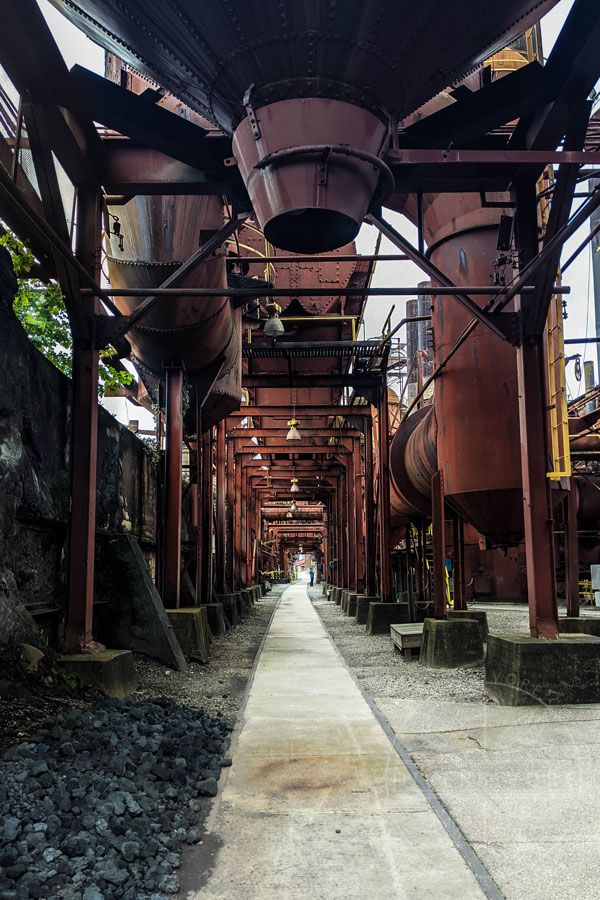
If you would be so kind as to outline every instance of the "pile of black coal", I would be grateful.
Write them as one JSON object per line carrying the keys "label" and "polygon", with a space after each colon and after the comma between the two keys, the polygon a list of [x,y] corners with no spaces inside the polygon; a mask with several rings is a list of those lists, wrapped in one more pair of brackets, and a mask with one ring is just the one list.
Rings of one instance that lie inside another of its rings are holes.
{"label": "pile of black coal", "polygon": [[232,726],[199,710],[181,707],[166,698],[140,703],[115,700],[102,701],[85,710],[70,711],[65,717],[45,721],[28,742],[9,749],[0,763],[0,896],[5,900],[113,900],[165,900],[179,889],[177,874],[183,847],[200,841],[199,825],[207,808],[207,797],[215,796],[221,768],[231,762],[223,757]]}

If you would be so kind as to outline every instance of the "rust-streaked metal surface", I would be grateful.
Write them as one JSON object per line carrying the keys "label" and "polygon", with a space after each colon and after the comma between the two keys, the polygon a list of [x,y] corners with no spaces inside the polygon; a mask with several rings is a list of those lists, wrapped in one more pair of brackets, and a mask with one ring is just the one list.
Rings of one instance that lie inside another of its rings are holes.
{"label": "rust-streaked metal surface", "polygon": [[392,122],[397,123],[504,46],[554,4],[555,0],[507,0],[474,8],[470,0],[436,1],[419,5],[403,0],[390,5],[352,0],[319,4],[244,2],[232,2],[224,6],[214,0],[199,5],[191,0],[53,0],[56,6],[95,40],[162,85],[187,105],[234,136],[233,150],[258,220],[268,239],[279,247],[298,252],[321,252],[353,240],[370,205],[378,204],[393,190],[394,178],[380,157]]}
{"label": "rust-streaked metal surface", "polygon": [[[435,384],[435,407],[438,467],[443,473],[446,498],[462,517],[493,542],[504,545],[518,543],[523,535],[522,489],[516,360],[514,348],[507,342],[501,342],[480,324],[450,361]],[[500,214],[510,209],[483,208],[478,194],[425,195],[423,205],[424,230],[432,261],[456,284],[476,283],[483,285],[491,282],[494,261],[497,257],[497,228]],[[470,321],[470,315],[450,298],[438,296],[434,298],[432,316],[435,362],[440,363]],[[396,482],[402,494],[412,496],[412,505],[423,510],[427,509],[406,486],[401,474],[395,474]],[[410,472],[419,479],[420,449]],[[413,439],[413,445],[421,448],[427,443],[424,439]],[[479,295],[475,300],[482,307],[488,300]],[[402,501],[394,500],[394,508],[402,508]],[[488,198],[501,202],[504,194]]]}
{"label": "rust-streaked metal surface", "polygon": [[[108,212],[119,216],[125,251],[119,252],[116,236],[111,236],[108,264],[112,287],[157,287],[162,280],[197,250],[200,232],[216,231],[224,222],[222,202],[216,198],[176,197],[170,196],[134,198],[124,206],[112,208]],[[181,360],[189,377],[197,374],[225,352],[232,340],[234,330],[230,305],[227,298],[186,298],[184,291],[185,286],[195,287],[199,285],[227,289],[224,257],[216,256],[201,264],[182,281],[182,295],[179,299],[167,298],[159,300],[148,315],[127,334],[132,347],[134,362],[145,372],[157,378],[162,376],[164,362],[174,359]],[[139,303],[139,298],[120,298],[117,305],[125,315],[133,312]]]}
{"label": "rust-streaked metal surface", "polygon": [[[257,217],[267,239],[278,247],[300,253],[315,253],[334,249],[354,239],[376,191],[382,173],[367,159],[358,157],[357,152],[378,158],[387,138],[388,124],[372,113],[351,104],[337,100],[310,97],[284,100],[264,106],[258,113],[260,137],[256,138],[256,127],[251,119],[245,117],[234,133],[233,150]],[[265,166],[264,162],[277,154],[282,157]]]}
{"label": "rust-streaked metal surface", "polygon": [[556,4],[556,0],[505,0],[501,3],[474,3],[470,0],[435,0],[420,4],[406,0],[384,5],[373,0],[336,0],[327,4],[252,0],[233,0],[227,4],[210,0],[50,0],[64,14],[94,40],[164,86],[192,108],[230,133],[246,113],[242,100],[250,87],[253,108],[296,97],[319,96],[346,101],[383,116],[382,109],[398,117],[405,116],[503,47]]}

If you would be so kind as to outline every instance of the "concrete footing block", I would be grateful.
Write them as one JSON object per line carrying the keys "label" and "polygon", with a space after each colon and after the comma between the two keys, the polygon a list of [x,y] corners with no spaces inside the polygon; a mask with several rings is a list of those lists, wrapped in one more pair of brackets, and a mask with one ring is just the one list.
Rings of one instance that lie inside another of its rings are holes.
{"label": "concrete footing block", "polygon": [[238,622],[239,618],[237,604],[235,594],[230,593],[228,594],[215,594],[217,601],[221,603],[223,607],[225,615],[229,623],[230,627],[234,627]]}
{"label": "concrete footing block", "polygon": [[227,626],[223,604],[215,602],[210,604],[203,604],[198,608],[204,608],[206,611],[208,624],[213,635],[218,636],[222,635],[227,631]]}
{"label": "concrete footing block", "polygon": [[132,652],[128,650],[106,650],[97,652],[66,655],[62,655],[57,658],[57,667],[67,679],[76,679],[86,686],[96,688],[107,696],[122,699],[134,692],[137,687],[137,683]]}
{"label": "concrete footing block", "polygon": [[323,596],[327,596],[328,586],[327,582],[323,582],[322,585],[322,594]]}
{"label": "concrete footing block", "polygon": [[205,607],[188,607],[190,608],[168,609],[167,614],[185,656],[190,659],[207,663],[209,656],[209,645],[207,612]]}
{"label": "concrete footing block", "polygon": [[355,592],[349,592],[347,598],[346,609],[345,611],[347,616],[354,618],[356,614],[356,606],[358,594]]}
{"label": "concrete footing block", "polygon": [[336,605],[340,605],[341,603],[342,593],[343,589],[337,585],[333,590],[333,599]]}
{"label": "concrete footing block", "polygon": [[591,635],[600,637],[600,617],[559,617],[559,634],[568,634],[575,633]]}
{"label": "concrete footing block", "polygon": [[576,633],[561,635],[558,639],[548,640],[513,634],[504,635],[490,634],[488,641],[485,682],[486,692],[502,705],[513,706],[540,705],[558,705],[600,702],[600,637]]}
{"label": "concrete footing block", "polygon": [[366,625],[367,623],[369,608],[371,602],[379,602],[380,598],[377,596],[365,595],[357,595],[357,599],[355,619],[356,624]]}
{"label": "concrete footing block", "polygon": [[488,631],[487,612],[480,610],[448,610],[447,613],[448,619],[471,619],[476,620],[479,624],[482,642],[487,643]]}
{"label": "concrete footing block", "polygon": [[390,603],[378,601],[369,604],[366,626],[366,631],[367,635],[389,634],[390,630],[390,625],[410,622],[408,604],[402,603]]}
{"label": "concrete footing block", "polygon": [[341,609],[344,614],[347,614],[347,603],[349,592],[347,589],[343,589],[341,594],[341,598],[340,605]]}
{"label": "concrete footing block", "polygon": [[479,663],[483,658],[483,646],[479,622],[474,619],[440,619],[426,618],[423,624],[423,636],[419,662],[425,666],[441,668],[455,668],[460,666]]}

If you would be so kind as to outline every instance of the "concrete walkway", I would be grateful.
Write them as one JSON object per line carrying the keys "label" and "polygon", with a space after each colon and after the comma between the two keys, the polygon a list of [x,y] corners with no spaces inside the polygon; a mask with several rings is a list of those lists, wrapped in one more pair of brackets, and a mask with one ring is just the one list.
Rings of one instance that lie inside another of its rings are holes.
{"label": "concrete walkway", "polygon": [[252,683],[239,736],[232,749],[233,761],[215,803],[205,844],[217,846],[209,876],[200,869],[181,873],[188,900],[389,900],[482,900],[484,893],[388,739],[329,640],[307,595],[305,582],[288,587],[275,614]]}

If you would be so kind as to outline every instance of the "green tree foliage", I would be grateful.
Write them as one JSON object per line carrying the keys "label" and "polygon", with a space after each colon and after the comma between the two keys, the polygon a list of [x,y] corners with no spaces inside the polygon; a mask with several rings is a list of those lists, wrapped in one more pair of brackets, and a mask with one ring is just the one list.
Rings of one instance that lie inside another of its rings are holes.
{"label": "green tree foliage", "polygon": [[[18,290],[14,303],[14,310],[30,339],[37,349],[61,371],[70,377],[72,373],[72,335],[63,296],[59,285],[54,282],[44,283],[29,276],[36,261],[31,250],[12,233],[8,232],[0,238],[0,246],[4,246],[10,252],[14,270],[18,280]],[[99,367],[99,397],[121,386],[129,384],[134,380],[130,373],[116,370],[108,361],[115,350],[109,349],[103,352]]]}

